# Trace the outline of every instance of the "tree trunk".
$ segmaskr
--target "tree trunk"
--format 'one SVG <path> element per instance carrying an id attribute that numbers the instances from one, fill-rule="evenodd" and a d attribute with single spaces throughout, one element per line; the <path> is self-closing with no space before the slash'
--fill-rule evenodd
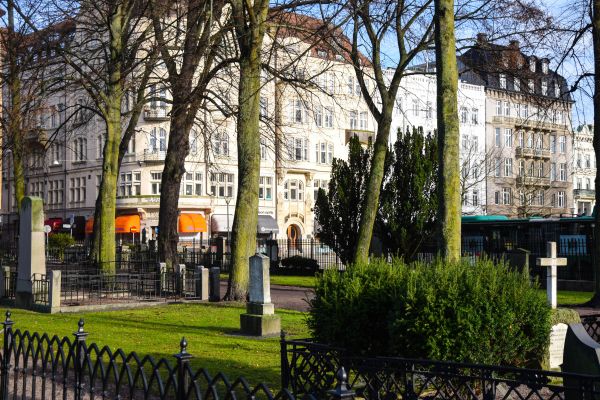
<path id="1" fill-rule="evenodd" d="M 170 125 L 169 140 L 164 167 L 162 174 L 159 217 L 158 246 L 159 256 L 162 261 L 166 262 L 169 267 L 175 266 L 179 262 L 177 257 L 179 198 L 181 181 L 185 170 L 185 160 L 189 153 L 189 129 L 186 125 L 186 106 L 174 99 Z"/>
<path id="2" fill-rule="evenodd" d="M 388 149 L 392 110 L 393 102 L 386 102 L 382 108 L 381 118 L 378 122 L 377 133 L 376 139 L 373 148 L 373 153 L 370 172 L 367 182 L 364 203 L 362 209 L 357 242 L 353 262 L 357 264 L 364 264 L 368 262 L 369 258 L 369 252 L 375 220 L 379 206 L 379 200 L 384 173 L 385 162 Z"/>
<path id="3" fill-rule="evenodd" d="M 120 111 L 120 103 L 117 110 L 115 105 L 106 122 L 107 128 L 106 141 L 103 152 L 103 171 L 96 206 L 94 224 L 94 232 L 92 245 L 93 253 L 93 259 L 95 259 L 102 273 L 109 274 L 115 273 L 116 249 L 115 227 L 116 207 L 117 183 L 119 172 L 118 151 L 119 147 L 121 130 Z"/>
<path id="4" fill-rule="evenodd" d="M 600 0 L 593 0 L 592 9 L 592 33 L 594 56 L 594 70 L 596 74 L 594 78 L 594 94 L 593 98 L 594 112 L 594 125 L 593 144 L 596 160 L 596 165 L 600 165 L 600 80 L 597 74 L 600 69 Z M 596 173 L 595 182 L 596 187 L 595 196 L 596 207 L 594 215 L 595 222 L 593 232 L 594 236 L 593 241 L 594 284 L 594 296 L 590 302 L 594 305 L 600 305 L 600 212 L 597 210 L 600 205 L 600 168 L 598 168 Z"/>
<path id="5" fill-rule="evenodd" d="M 448 261 L 459 261 L 461 254 L 461 207 L 460 188 L 459 125 L 457 103 L 458 78 L 454 26 L 454 4 L 452 0 L 435 0 L 435 39 L 437 78 L 437 114 L 439 165 L 439 214 L 441 255 Z"/>
<path id="6" fill-rule="evenodd" d="M 260 141 L 259 118 L 260 80 L 260 51 L 256 50 L 247 58 L 243 58 L 240 62 L 240 72 L 239 99 L 239 111 L 237 127 L 238 171 L 238 184 L 234 220 L 232 230 L 231 257 L 231 270 L 228 289 L 226 296 L 227 300 L 246 300 L 249 280 L 249 257 L 255 253 L 258 212 L 258 193 L 260 169 Z"/>

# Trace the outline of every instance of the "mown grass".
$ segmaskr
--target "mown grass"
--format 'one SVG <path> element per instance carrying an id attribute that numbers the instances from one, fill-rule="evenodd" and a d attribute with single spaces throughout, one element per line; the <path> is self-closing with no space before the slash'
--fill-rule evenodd
<path id="1" fill-rule="evenodd" d="M 582 305 L 587 302 L 592 298 L 593 292 L 564 291 L 563 291 L 559 290 L 557 294 L 557 299 L 558 305 Z M 542 290 L 545 297 L 547 291 Z"/>
<path id="2" fill-rule="evenodd" d="M 88 343 L 94 342 L 101 346 L 107 345 L 113 349 L 121 348 L 127 352 L 135 351 L 140 355 L 148 354 L 158 358 L 168 358 L 175 362 L 173 355 L 179 352 L 179 342 L 184 335 L 188 342 L 188 352 L 193 355 L 192 364 L 195 368 L 204 367 L 213 375 L 222 370 L 232 380 L 239 376 L 245 376 L 253 385 L 263 381 L 273 388 L 280 388 L 280 349 L 278 337 L 261 339 L 239 336 L 239 315 L 246 311 L 242 305 L 184 304 L 175 304 L 139 309 L 80 313 L 52 314 L 43 314 L 21 310 L 13 310 L 14 329 L 42 332 L 60 336 L 71 336 L 76 330 L 79 319 L 84 317 L 85 331 L 89 332 Z M 286 310 L 276 310 L 282 319 L 282 328 L 292 337 L 308 337 L 304 313 Z"/>
<path id="3" fill-rule="evenodd" d="M 315 284 L 315 276 L 294 276 L 274 275 L 270 275 L 270 282 L 272 285 L 276 285 L 293 286 L 307 288 L 314 288 Z M 228 279 L 228 274 L 221 274 L 220 277 L 223 281 Z"/>

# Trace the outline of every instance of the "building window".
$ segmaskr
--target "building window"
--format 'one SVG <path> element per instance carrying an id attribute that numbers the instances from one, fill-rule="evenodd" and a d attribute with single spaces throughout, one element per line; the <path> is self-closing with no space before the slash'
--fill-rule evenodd
<path id="1" fill-rule="evenodd" d="M 350 129 L 356 129 L 358 125 L 358 112 L 355 110 L 353 110 L 349 112 L 349 121 Z"/>
<path id="2" fill-rule="evenodd" d="M 506 205 L 510 205 L 511 203 L 511 188 L 502 188 L 502 204 Z"/>
<path id="3" fill-rule="evenodd" d="M 513 162 L 512 158 L 507 158 L 505 159 L 504 172 L 504 176 L 507 177 L 512 177 L 513 171 Z"/>
<path id="4" fill-rule="evenodd" d="M 518 134 L 518 143 L 519 147 L 523 148 L 524 146 L 524 133 L 523 131 L 519 131 Z"/>
<path id="5" fill-rule="evenodd" d="M 528 109 L 529 111 L 529 108 L 527 104 L 524 104 L 522 108 L 521 109 L 521 113 L 522 113 L 521 117 L 524 119 L 528 118 L 529 114 Z"/>
<path id="6" fill-rule="evenodd" d="M 329 107 L 325 107 L 324 110 L 324 126 L 327 128 L 332 128 L 333 126 L 333 109 Z"/>
<path id="7" fill-rule="evenodd" d="M 535 135 L 535 149 L 540 150 L 542 149 L 543 140 L 543 136 L 542 133 L 537 133 L 539 134 Z"/>
<path id="8" fill-rule="evenodd" d="M 591 168 L 591 159 L 589 154 L 585 155 L 585 168 Z"/>
<path id="9" fill-rule="evenodd" d="M 476 125 L 478 124 L 478 110 L 477 108 L 473 108 L 471 114 L 471 124 Z"/>
<path id="10" fill-rule="evenodd" d="M 103 158 L 104 138 L 105 137 L 101 134 L 97 136 L 97 153 L 96 155 L 98 159 L 99 159 Z"/>
<path id="11" fill-rule="evenodd" d="M 496 177 L 500 177 L 501 175 L 501 162 L 500 158 L 496 158 L 495 161 L 495 175 Z"/>
<path id="12" fill-rule="evenodd" d="M 494 204 L 498 205 L 501 204 L 500 196 L 500 192 L 499 191 L 495 191 L 494 194 Z"/>
<path id="13" fill-rule="evenodd" d="M 414 99 L 413 98 L 412 103 L 413 116 L 419 116 L 419 103 L 418 99 Z"/>
<path id="14" fill-rule="evenodd" d="M 501 145 L 501 128 L 495 128 L 495 147 L 500 147 Z"/>
<path id="15" fill-rule="evenodd" d="M 543 96 L 547 96 L 548 92 L 548 86 L 546 81 L 544 80 L 542 80 L 541 85 L 542 94 Z"/>
<path id="16" fill-rule="evenodd" d="M 48 193 L 47 191 L 48 198 L 47 200 L 49 205 L 55 206 L 56 205 L 63 205 L 64 187 L 64 180 L 51 180 L 48 184 Z"/>
<path id="17" fill-rule="evenodd" d="M 581 168 L 582 161 L 581 156 L 581 154 L 579 154 L 577 158 L 576 164 L 577 166 L 577 168 Z"/>
<path id="18" fill-rule="evenodd" d="M 586 190 L 590 190 L 591 188 L 591 182 L 590 178 L 586 178 L 586 184 L 585 188 Z"/>
<path id="19" fill-rule="evenodd" d="M 542 63 L 542 70 L 543 74 L 547 74 L 548 72 L 548 62 L 547 60 L 543 60 Z"/>
<path id="20" fill-rule="evenodd" d="M 468 121 L 468 111 L 466 107 L 461 107 L 460 110 L 460 114 L 461 118 L 460 122 L 465 125 Z"/>
<path id="21" fill-rule="evenodd" d="M 582 189 L 582 178 L 578 178 L 577 181 L 576 185 L 576 189 Z"/>
<path id="22" fill-rule="evenodd" d="M 504 114 L 505 116 L 509 116 L 511 115 L 510 110 L 510 103 L 507 101 L 505 101 L 504 104 Z"/>
<path id="23" fill-rule="evenodd" d="M 539 206 L 543 206 L 545 202 L 545 194 L 544 190 L 538 190 L 537 195 L 537 203 Z"/>
<path id="24" fill-rule="evenodd" d="M 50 163 L 53 165 L 57 165 L 61 163 L 62 146 L 60 143 L 54 142 L 50 147 Z"/>
<path id="25" fill-rule="evenodd" d="M 331 164 L 333 159 L 333 144 L 326 142 L 320 142 L 315 144 L 315 154 L 316 156 L 315 161 L 320 164 Z"/>
<path id="26" fill-rule="evenodd" d="M 233 197 L 233 190 L 234 174 L 228 173 L 210 173 L 210 192 L 212 196 L 221 197 Z"/>
<path id="27" fill-rule="evenodd" d="M 562 181 L 566 181 L 567 179 L 567 164 L 565 163 L 561 163 L 559 167 L 559 180 Z"/>
<path id="28" fill-rule="evenodd" d="M 159 151 L 163 152 L 167 150 L 166 135 L 166 130 L 163 128 L 153 128 L 150 133 L 149 147 L 151 152 L 155 153 Z"/>
<path id="29" fill-rule="evenodd" d="M 305 123 L 305 107 L 304 102 L 300 99 L 294 99 L 290 101 L 288 107 L 288 114 L 289 112 L 288 118 L 290 122 L 295 123 Z"/>
<path id="30" fill-rule="evenodd" d="M 259 100 L 260 106 L 260 117 L 266 118 L 268 115 L 268 98 L 261 96 Z"/>
<path id="31" fill-rule="evenodd" d="M 498 100 L 497 99 L 496 110 L 496 114 L 497 116 L 501 116 L 502 114 L 502 101 Z"/>
<path id="32" fill-rule="evenodd" d="M 556 179 L 556 163 L 551 163 L 550 167 L 550 179 L 551 181 L 555 181 Z"/>
<path id="33" fill-rule="evenodd" d="M 261 138 L 260 141 L 260 148 L 261 160 L 267 160 L 267 153 L 268 151 L 267 146 L 267 142 L 265 138 Z"/>
<path id="34" fill-rule="evenodd" d="M 229 156 L 229 137 L 227 133 L 223 132 L 217 132 L 213 140 L 213 150 L 216 156 Z"/>
<path id="35" fill-rule="evenodd" d="M 533 148 L 533 144 L 535 135 L 533 132 L 530 132 L 527 137 L 527 148 Z"/>
<path id="36" fill-rule="evenodd" d="M 284 199 L 291 201 L 304 201 L 304 184 L 301 180 L 291 179 L 284 182 Z"/>
<path id="37" fill-rule="evenodd" d="M 525 162 L 522 160 L 520 160 L 519 163 L 519 168 L 518 175 L 521 177 L 525 176 Z"/>
<path id="38" fill-rule="evenodd" d="M 543 178 L 544 176 L 544 165 L 542 161 L 540 161 L 538 165 L 538 172 L 537 177 L 539 178 Z"/>
<path id="39" fill-rule="evenodd" d="M 308 161 L 308 138 L 288 138 L 288 154 L 289 160 L 294 161 Z"/>
<path id="40" fill-rule="evenodd" d="M 521 189 L 519 192 L 519 201 L 520 205 L 525 206 L 526 204 L 526 200 L 524 192 Z"/>
<path id="41" fill-rule="evenodd" d="M 359 125 L 360 129 L 365 130 L 368 128 L 368 113 L 366 112 L 360 112 L 359 117 Z"/>
<path id="42" fill-rule="evenodd" d="M 315 123 L 317 127 L 322 127 L 323 125 L 323 107 L 319 105 L 315 107 L 314 112 Z"/>
<path id="43" fill-rule="evenodd" d="M 559 147 L 560 153 L 565 153 L 566 151 L 566 137 L 563 135 L 559 137 Z"/>
<path id="44" fill-rule="evenodd" d="M 560 208 L 564 208 L 566 203 L 566 195 L 564 191 L 559 191 L 558 194 L 558 199 L 557 206 Z"/>
<path id="45" fill-rule="evenodd" d="M 72 161 L 85 161 L 87 158 L 87 139 L 82 137 L 74 139 L 73 147 L 73 154 L 74 160 Z"/>
<path id="46" fill-rule="evenodd" d="M 354 84 L 355 79 L 354 75 L 349 75 L 347 81 L 347 92 L 349 95 L 353 95 L 354 94 L 354 90 L 355 82 Z"/>
<path id="47" fill-rule="evenodd" d="M 159 195 L 161 192 L 161 188 L 162 172 L 151 172 L 151 194 L 155 195 Z"/>
<path id="48" fill-rule="evenodd" d="M 329 181 L 328 180 L 320 179 L 313 180 L 314 195 L 313 200 L 316 201 L 318 197 L 318 195 L 319 189 L 323 189 L 326 193 L 328 189 L 328 185 Z"/>
<path id="49" fill-rule="evenodd" d="M 518 92 L 519 90 L 520 92 L 520 79 L 516 77 L 514 77 L 514 90 Z"/>
<path id="50" fill-rule="evenodd" d="M 136 171 L 134 172 L 123 172 L 120 174 L 119 187 L 119 193 L 118 191 L 120 197 L 131 196 L 137 196 L 141 195 L 141 172 Z"/>
<path id="51" fill-rule="evenodd" d="M 194 129 L 190 130 L 189 139 L 190 154 L 195 156 L 198 152 L 198 140 L 199 136 L 198 132 Z"/>
<path id="52" fill-rule="evenodd" d="M 430 120 L 431 119 L 433 118 L 433 110 L 432 103 L 429 101 L 426 102 L 426 107 L 425 111 L 426 115 L 426 119 Z"/>
<path id="53" fill-rule="evenodd" d="M 559 98 L 561 94 L 560 86 L 558 82 L 554 84 L 554 93 L 555 97 Z"/>
<path id="54" fill-rule="evenodd" d="M 473 190 L 472 193 L 472 203 L 471 201 L 472 206 L 478 206 L 479 204 L 479 195 L 477 190 Z"/>
<path id="55" fill-rule="evenodd" d="M 150 93 L 151 99 L 150 104 L 150 108 L 155 109 L 166 109 L 167 91 L 165 86 L 161 84 L 157 85 L 158 84 L 154 84 L 150 86 Z"/>
<path id="56" fill-rule="evenodd" d="M 274 178 L 265 176 L 261 176 L 259 180 L 259 199 L 266 200 L 272 200 L 273 187 L 272 183 Z"/>
<path id="57" fill-rule="evenodd" d="M 499 81 L 500 89 L 506 89 L 506 75 L 504 74 L 499 74 Z"/>
<path id="58" fill-rule="evenodd" d="M 528 82 L 528 89 L 530 93 L 534 93 L 534 81 L 533 79 L 529 79 Z"/>
<path id="59" fill-rule="evenodd" d="M 84 203 L 86 199 L 86 177 L 79 177 L 75 178 L 70 178 L 70 203 Z"/>
<path id="60" fill-rule="evenodd" d="M 508 128 L 506 128 L 505 131 L 505 146 L 508 147 L 512 147 L 512 129 Z"/>
<path id="61" fill-rule="evenodd" d="M 554 135 L 550 135 L 550 149 L 551 153 L 556 153 L 556 136 Z"/>

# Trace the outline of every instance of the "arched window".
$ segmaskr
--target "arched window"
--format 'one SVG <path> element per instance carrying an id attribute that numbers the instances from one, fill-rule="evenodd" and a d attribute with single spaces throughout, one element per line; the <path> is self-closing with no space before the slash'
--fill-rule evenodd
<path id="1" fill-rule="evenodd" d="M 150 132 L 149 144 L 149 148 L 150 152 L 157 152 L 158 148 L 157 147 L 157 128 L 153 128 Z"/>
<path id="2" fill-rule="evenodd" d="M 159 135 L 159 143 L 160 151 L 165 151 L 167 150 L 166 137 L 166 130 L 162 128 L 160 128 Z"/>

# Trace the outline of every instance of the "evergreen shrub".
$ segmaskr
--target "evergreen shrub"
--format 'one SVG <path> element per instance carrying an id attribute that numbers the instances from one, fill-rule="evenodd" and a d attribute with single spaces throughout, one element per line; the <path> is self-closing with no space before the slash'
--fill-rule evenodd
<path id="1" fill-rule="evenodd" d="M 473 266 L 470 262 L 447 263 L 439 259 L 429 264 L 419 263 L 407 264 L 400 260 L 394 260 L 391 264 L 380 260 L 367 265 L 350 266 L 344 274 L 327 270 L 318 278 L 308 320 L 310 330 L 316 340 L 345 348 L 352 356 L 392 356 L 527 367 L 539 367 L 549 342 L 550 322 L 550 310 L 544 298 L 536 292 L 537 284 L 531 284 L 528 276 L 512 270 L 504 263 L 495 264 L 489 260 L 478 260 Z"/>

